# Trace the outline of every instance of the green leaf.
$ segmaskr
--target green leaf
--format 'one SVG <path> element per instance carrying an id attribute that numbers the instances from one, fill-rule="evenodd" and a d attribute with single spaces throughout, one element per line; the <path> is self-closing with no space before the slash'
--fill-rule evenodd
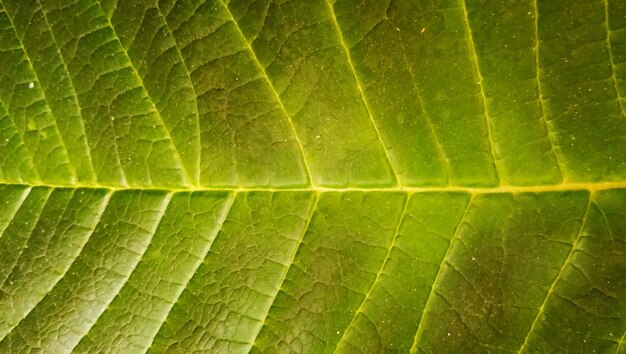
<path id="1" fill-rule="evenodd" d="M 333 353 L 424 352 L 428 353 L 505 352 L 626 353 L 626 2 L 618 0 L 293 0 L 289 1 L 205 0 L 0 0 L 0 353 L 31 352 L 278 352 Z"/>

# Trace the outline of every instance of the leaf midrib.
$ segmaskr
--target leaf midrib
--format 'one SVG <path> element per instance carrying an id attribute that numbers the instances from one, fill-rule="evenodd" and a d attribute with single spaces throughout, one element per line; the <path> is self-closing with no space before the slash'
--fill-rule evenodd
<path id="1" fill-rule="evenodd" d="M 168 187 L 140 187 L 117 187 L 104 185 L 72 184 L 74 185 L 34 184 L 0 182 L 0 186 L 5 185 L 32 187 L 42 187 L 58 189 L 103 189 L 113 191 L 142 191 L 147 190 L 175 192 L 209 192 L 213 191 L 243 192 L 396 192 L 419 193 L 442 192 L 463 192 L 473 194 L 506 193 L 535 193 L 577 191 L 585 190 L 593 192 L 614 189 L 626 189 L 626 181 L 615 181 L 609 182 L 564 183 L 549 185 L 518 186 L 506 185 L 490 187 L 444 186 L 408 187 L 403 186 L 383 187 L 350 187 L 344 188 L 322 187 L 315 186 L 298 188 L 254 187 Z"/>

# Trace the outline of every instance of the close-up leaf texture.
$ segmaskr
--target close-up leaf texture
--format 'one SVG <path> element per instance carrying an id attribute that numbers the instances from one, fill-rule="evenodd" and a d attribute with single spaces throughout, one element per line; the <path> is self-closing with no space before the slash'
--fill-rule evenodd
<path id="1" fill-rule="evenodd" d="M 0 0 L 0 353 L 385 353 L 626 353 L 626 0 Z"/>

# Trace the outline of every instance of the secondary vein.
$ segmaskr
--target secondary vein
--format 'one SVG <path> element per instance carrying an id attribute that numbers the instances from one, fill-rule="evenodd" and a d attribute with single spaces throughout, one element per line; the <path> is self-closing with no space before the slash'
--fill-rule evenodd
<path id="1" fill-rule="evenodd" d="M 611 77 L 616 93 L 618 102 L 623 116 L 626 118 L 626 110 L 622 101 L 619 90 L 617 86 L 617 80 L 615 72 L 615 64 L 612 52 L 613 50 L 610 38 L 610 32 L 611 34 L 609 23 L 609 5 L 608 0 L 603 1 L 605 17 L 605 22 L 607 34 L 606 39 L 608 51 L 609 59 L 611 66 Z"/>
<path id="2" fill-rule="evenodd" d="M 48 29 L 49 29 L 50 35 L 54 43 L 54 45 L 62 63 L 64 71 L 68 74 L 68 78 L 69 88 L 75 99 L 74 101 L 78 110 L 78 115 L 80 118 L 78 120 L 81 131 L 81 135 L 85 138 L 85 152 L 88 159 L 87 163 L 91 172 L 93 173 L 93 177 L 97 179 L 96 171 L 93 166 L 93 160 L 90 149 L 88 143 L 88 139 L 86 133 L 84 122 L 81 115 L 82 110 L 75 87 L 73 81 L 72 77 L 69 72 L 65 59 L 62 54 L 56 37 L 49 22 L 46 12 L 43 8 L 40 0 L 36 0 L 42 13 L 43 18 Z"/>
<path id="3" fill-rule="evenodd" d="M 232 193 L 228 196 L 228 200 L 225 202 L 221 213 L 217 219 L 217 224 L 213 231 L 212 240 L 209 246 L 204 251 L 197 265 L 186 281 L 181 286 L 178 293 L 170 304 L 170 307 L 167 313 L 162 317 L 163 319 L 158 329 L 155 331 L 150 343 L 146 349 L 150 349 L 154 341 L 158 336 L 167 321 L 171 312 L 179 302 L 181 296 L 188 286 L 199 268 L 204 262 L 212 247 L 215 242 L 218 235 L 222 234 L 222 227 L 227 218 L 234 203 L 235 198 L 237 197 L 237 193 Z"/>
<path id="4" fill-rule="evenodd" d="M 416 94 L 421 110 L 424 115 L 426 121 L 434 141 L 438 152 L 445 167 L 446 179 L 446 184 L 450 184 L 450 179 L 451 169 L 449 160 L 441 143 L 439 140 L 430 116 L 426 110 L 424 102 L 422 98 L 421 91 L 417 84 L 413 70 L 408 60 L 405 49 L 403 38 L 399 30 L 398 32 L 399 40 L 401 46 L 404 60 L 412 80 L 413 87 L 415 88 Z"/>
<path id="5" fill-rule="evenodd" d="M 386 146 L 382 138 L 377 125 L 374 119 L 359 78 L 356 72 L 354 64 L 353 64 L 349 50 L 345 43 L 341 29 L 337 21 L 333 6 L 328 0 L 324 0 L 329 12 L 332 23 L 337 32 L 341 46 L 345 53 L 348 64 L 351 70 L 357 86 L 360 96 L 368 113 L 369 118 L 373 126 L 379 142 L 384 150 L 384 154 L 390 167 L 391 171 L 398 186 L 400 186 L 400 182 L 398 174 L 394 168 Z"/>
<path id="6" fill-rule="evenodd" d="M 535 40 L 536 46 L 534 47 L 536 75 L 537 88 L 539 96 L 539 105 L 541 112 L 541 118 L 544 123 L 547 137 L 549 142 L 561 177 L 561 181 L 565 181 L 565 175 L 564 168 L 556 149 L 556 144 L 553 137 L 553 133 L 548 120 L 546 116 L 546 112 L 541 85 L 539 59 L 539 46 L 540 44 L 538 22 L 539 14 L 538 10 L 537 0 L 533 1 L 535 16 L 534 20 Z"/>
<path id="7" fill-rule="evenodd" d="M 108 204 L 112 195 L 110 190 L 105 196 L 102 201 L 98 209 L 98 213 L 95 220 L 93 228 L 89 232 L 89 234 L 86 238 L 84 243 L 80 247 L 77 253 L 75 258 L 68 264 L 66 269 L 62 271 L 62 272 L 54 283 L 50 285 L 50 290 L 52 289 L 63 279 L 74 263 L 79 257 L 82 251 L 95 231 Z M 43 295 L 30 309 L 21 315 L 21 319 L 16 323 L 7 331 L 6 336 L 8 336 L 23 320 L 27 318 L 30 313 L 46 298 Z"/>
<path id="8" fill-rule="evenodd" d="M 593 194 L 590 194 L 587 204 L 585 213 L 581 222 L 581 224 L 576 237 L 568 254 L 558 273 L 547 292 L 543 302 L 542 302 L 528 332 L 518 352 L 521 353 L 528 347 L 528 341 L 534 330 L 535 326 L 544 313 L 545 307 L 551 294 L 553 293 L 556 285 L 560 279 L 564 270 L 571 261 L 571 259 L 576 250 L 586 222 L 592 202 Z"/>
<path id="9" fill-rule="evenodd" d="M 298 252 L 302 244 L 307 231 L 308 231 L 311 221 L 316 210 L 319 202 L 320 197 L 320 193 L 316 193 L 314 202 L 313 203 L 306 222 L 300 235 L 296 249 L 293 253 L 289 263 L 286 268 L 283 276 L 276 292 L 271 300 L 268 310 L 265 314 L 257 332 L 251 342 L 251 344 L 253 347 L 256 340 L 264 325 L 278 295 L 282 288 L 291 267 L 294 263 Z"/>
<path id="10" fill-rule="evenodd" d="M 459 237 L 459 232 L 467 217 L 471 208 L 474 198 L 473 194 L 468 202 L 465 210 L 449 243 L 448 247 L 440 265 L 428 295 L 418 323 L 418 326 L 411 349 L 412 353 L 417 351 L 418 344 L 424 329 L 423 324 L 428 308 L 432 300 L 433 296 L 436 292 L 436 288 L 444 266 L 451 252 L 456 241 Z"/>
<path id="11" fill-rule="evenodd" d="M 18 34 L 17 27 L 14 25 L 13 20 L 7 11 L 1 8 L 0 9 L 0 13 L 5 12 L 6 14 L 12 29 L 14 30 L 15 38 L 19 41 L 21 50 L 24 55 L 24 57 L 28 63 L 29 68 L 33 74 L 34 79 L 37 83 L 37 85 L 41 91 L 41 95 L 46 105 L 46 110 L 50 113 L 51 121 L 55 131 L 58 136 L 61 147 L 64 151 L 67 164 L 69 167 L 69 171 L 74 183 L 77 179 L 77 175 L 74 167 L 71 163 L 69 157 L 69 153 L 62 136 L 60 133 L 58 126 L 51 109 L 51 106 L 48 101 L 45 91 L 44 91 L 37 73 L 34 68 L 22 40 Z M 34 164 L 34 152 L 27 148 L 30 153 Z M 34 166 L 34 169 L 37 170 L 38 166 Z M 10 114 L 7 105 L 7 113 Z"/>
<path id="12" fill-rule="evenodd" d="M 386 254 L 373 282 L 372 283 L 360 305 L 357 310 L 353 315 L 350 322 L 343 332 L 340 338 L 334 351 L 334 353 L 337 353 L 339 349 L 341 344 L 345 339 L 346 335 L 358 316 L 358 314 L 363 312 L 363 309 L 373 290 L 378 282 L 383 271 L 389 260 L 392 250 L 394 247 L 401 226 L 409 204 L 410 197 L 408 195 L 405 200 L 404 206 L 402 211 L 397 222 L 393 237 L 390 244 Z"/>
<path id="13" fill-rule="evenodd" d="M 196 120 L 196 128 L 198 136 L 197 142 L 198 142 L 196 149 L 197 157 L 197 164 L 195 173 L 193 181 L 198 184 L 200 180 L 201 160 L 201 133 L 198 102 L 198 97 L 195 86 L 191 77 L 190 71 L 187 62 L 183 56 L 179 46 L 176 38 L 173 33 L 172 29 L 169 24 L 165 15 L 161 10 L 159 2 L 157 2 L 155 6 L 159 14 L 162 18 L 166 27 L 171 35 L 175 43 L 174 48 L 176 49 L 177 53 L 181 60 L 182 65 L 189 81 L 191 85 L 191 89 L 194 95 L 195 114 Z"/>
<path id="14" fill-rule="evenodd" d="M 179 166 L 183 173 L 182 174 L 185 184 L 190 184 L 193 180 L 186 169 L 176 145 L 169 131 L 166 123 L 156 105 L 142 78 L 130 57 L 127 50 L 123 45 L 117 33 L 108 16 L 104 12 L 100 0 L 96 1 L 103 13 L 103 16 L 106 20 L 108 25 L 113 32 L 115 38 L 127 59 L 130 64 L 130 68 L 137 79 L 141 87 L 146 93 L 148 99 L 163 127 L 163 132 L 166 138 L 169 140 L 175 160 Z"/>
<path id="15" fill-rule="evenodd" d="M 469 21 L 469 18 L 465 2 L 465 0 L 459 0 L 461 1 L 468 40 L 468 46 L 474 62 L 476 71 L 478 78 L 478 83 L 480 91 L 486 123 L 487 131 L 487 136 L 490 143 L 490 149 L 494 164 L 497 180 L 502 184 L 502 179 L 498 165 L 498 159 L 496 153 L 496 145 L 493 139 L 491 130 L 492 120 L 487 105 L 487 97 L 484 91 L 483 83 L 484 81 L 479 67 L 478 58 L 471 28 Z"/>
<path id="16" fill-rule="evenodd" d="M 285 107 L 280 96 L 266 72 L 264 67 L 262 66 L 255 53 L 250 43 L 243 33 L 238 23 L 235 19 L 230 9 L 223 0 L 220 0 L 220 3 L 224 8 L 229 17 L 229 19 L 234 24 L 236 29 L 246 46 L 248 51 L 263 77 L 268 84 L 280 107 L 285 116 L 294 135 L 296 141 L 299 147 L 300 153 L 307 175 L 307 179 L 312 186 L 313 184 L 311 170 L 307 162 L 302 142 L 301 141 L 296 130 L 293 120 Z"/>

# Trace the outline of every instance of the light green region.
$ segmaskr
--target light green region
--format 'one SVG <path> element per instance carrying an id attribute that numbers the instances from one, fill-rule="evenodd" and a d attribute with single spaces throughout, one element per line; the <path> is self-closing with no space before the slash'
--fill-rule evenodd
<path id="1" fill-rule="evenodd" d="M 223 226 L 212 247 L 172 309 L 154 340 L 151 352 L 187 352 L 195 350 L 214 352 L 245 352 L 250 348 L 268 310 L 281 286 L 282 281 L 302 240 L 305 226 L 310 218 L 314 200 L 313 193 L 247 193 L 238 195 Z"/>
<path id="2" fill-rule="evenodd" d="M 127 280 L 147 248 L 167 205 L 169 199 L 163 192 L 144 192 L 140 193 L 120 192 L 113 195 L 91 236 L 65 274 L 26 316 L 0 342 L 0 352 L 16 352 L 32 350 L 37 347 L 42 348 L 49 352 L 66 352 L 73 349 L 116 295 Z M 54 194 L 45 206 L 55 207 L 53 197 L 59 194 Z M 71 248 L 72 244 L 65 244 L 67 252 Z M 46 196 L 50 194 L 49 190 L 42 190 L 40 194 L 47 192 Z M 80 279 L 92 278 L 84 282 Z M 16 220 L 22 219 L 16 216 Z"/>
<path id="3" fill-rule="evenodd" d="M 112 302 L 75 349 L 80 352 L 99 352 L 117 350 L 145 351 L 148 347 L 188 281 L 195 273 L 202 260 L 206 255 L 230 208 L 233 198 L 225 193 L 182 193 L 173 197 L 146 252 L 128 280 Z M 128 335 L 120 338 L 116 329 L 121 326 L 128 329 Z"/>
<path id="4" fill-rule="evenodd" d="M 12 268 L 3 284 L 0 299 L 0 311 L 3 315 L 0 321 L 0 336 L 3 337 L 9 332 L 25 317 L 67 272 L 74 259 L 76 258 L 91 235 L 108 201 L 108 194 L 105 190 L 79 189 L 61 189 L 53 191 L 17 262 L 18 266 Z"/>

